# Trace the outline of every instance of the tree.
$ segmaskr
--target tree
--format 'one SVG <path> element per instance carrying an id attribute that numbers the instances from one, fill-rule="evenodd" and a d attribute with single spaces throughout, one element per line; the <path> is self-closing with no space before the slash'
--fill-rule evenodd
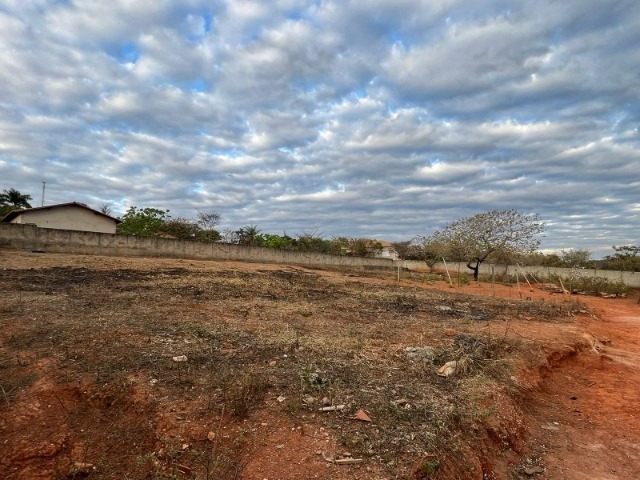
<path id="1" fill-rule="evenodd" d="M 613 246 L 615 253 L 614 255 L 607 255 L 601 262 L 604 266 L 604 268 L 610 268 L 625 271 L 640 271 L 640 246 L 625 245 L 623 246 Z"/>
<path id="2" fill-rule="evenodd" d="M 433 234 L 437 239 L 445 245 L 449 254 L 455 260 L 463 260 L 467 262 L 467 267 L 474 272 L 474 279 L 478 280 L 479 266 L 492 255 L 506 257 L 519 253 L 527 253 L 535 251 L 541 242 L 537 237 L 543 233 L 544 226 L 538 214 L 526 214 L 512 210 L 495 210 L 460 219 L 446 226 L 440 231 Z"/>
<path id="3" fill-rule="evenodd" d="M 436 263 L 440 262 L 447 254 L 450 245 L 446 237 L 445 238 L 441 232 L 437 231 L 432 234 L 424 237 L 419 237 L 418 240 L 421 244 L 421 248 L 423 257 L 422 260 L 432 269 Z"/>
<path id="4" fill-rule="evenodd" d="M 215 229 L 220 221 L 220 214 L 215 211 L 205 211 L 197 210 L 197 218 L 196 222 L 199 229 L 197 236 L 198 241 L 211 242 L 215 242 L 221 240 L 221 235 L 219 231 Z"/>
<path id="5" fill-rule="evenodd" d="M 131 206 L 122 218 L 122 222 L 117 225 L 117 233 L 149 237 L 158 235 L 163 228 L 166 222 L 169 218 L 168 214 L 170 210 L 164 210 L 152 208 L 139 208 Z"/>
<path id="6" fill-rule="evenodd" d="M 158 233 L 168 235 L 174 238 L 184 240 L 198 240 L 201 230 L 198 224 L 185 218 L 179 217 L 175 218 L 167 218 Z"/>
<path id="7" fill-rule="evenodd" d="M 7 207 L 20 208 L 32 208 L 29 202 L 33 198 L 28 194 L 23 194 L 13 188 L 5 189 L 0 195 L 0 205 Z"/>
<path id="8" fill-rule="evenodd" d="M 99 211 L 104 214 L 107 215 L 111 216 L 113 211 L 112 210 L 111 206 L 108 205 L 110 204 L 104 203 L 98 207 L 98 211 Z"/>
<path id="9" fill-rule="evenodd" d="M 260 231 L 256 225 L 250 225 L 248 226 L 242 227 L 234 232 L 237 238 L 237 242 L 239 245 L 250 246 L 257 246 L 258 244 L 257 238 L 260 233 Z"/>
<path id="10" fill-rule="evenodd" d="M 587 268 L 591 266 L 592 261 L 590 260 L 591 254 L 590 250 L 584 249 L 570 249 L 568 250 L 561 250 L 561 256 L 560 263 L 562 267 L 573 268 Z"/>

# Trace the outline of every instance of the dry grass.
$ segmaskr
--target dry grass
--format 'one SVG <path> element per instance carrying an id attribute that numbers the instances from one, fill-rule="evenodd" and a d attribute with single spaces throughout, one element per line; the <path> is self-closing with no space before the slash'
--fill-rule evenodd
<path id="1" fill-rule="evenodd" d="M 455 456 L 459 435 L 492 414 L 491 395 L 511 387 L 511 358 L 533 352 L 531 344 L 509 334 L 509 323 L 524 317 L 541 322 L 562 321 L 570 307 L 541 302 L 473 298 L 460 294 L 374 282 L 289 269 L 260 271 L 179 269 L 137 270 L 100 270 L 84 268 L 50 268 L 36 270 L 4 270 L 0 282 L 2 325 L 0 359 L 1 412 L 29 400 L 30 390 L 45 380 L 64 391 L 65 426 L 69 439 L 100 467 L 91 478 L 112 478 L 113 473 L 128 472 L 131 478 L 175 478 L 179 469 L 187 465 L 192 478 L 236 478 L 242 468 L 243 433 L 236 427 L 234 437 L 212 443 L 202 438 L 185 448 L 160 434 L 171 418 L 179 416 L 211 425 L 239 424 L 262 406 L 267 395 L 283 395 L 282 413 L 292 417 L 317 411 L 319 400 L 326 397 L 331 404 L 346 404 L 345 410 L 316 418 L 317 423 L 336 432 L 344 446 L 402 476 L 401 458 L 417 459 L 429 454 Z M 449 360 L 464 360 L 466 368 L 453 378 L 437 377 L 435 369 Z M 365 424 L 340 422 L 362 407 L 376 421 L 376 435 Z M 115 452 L 104 447 L 117 439 L 124 447 Z M 414 274 L 412 281 L 435 281 L 426 274 Z M 185 354 L 188 362 L 175 362 L 171 358 Z M 375 272 L 376 277 L 393 278 L 393 273 Z M 424 464 L 435 471 L 438 459 Z M 448 329 L 456 330 L 455 336 L 442 334 Z"/>

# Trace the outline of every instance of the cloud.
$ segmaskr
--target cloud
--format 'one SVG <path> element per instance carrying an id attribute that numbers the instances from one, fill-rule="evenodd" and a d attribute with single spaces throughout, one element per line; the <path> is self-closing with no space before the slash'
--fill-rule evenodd
<path id="1" fill-rule="evenodd" d="M 217 208 L 228 228 L 251 224 L 275 233 L 317 230 L 326 235 L 373 236 L 394 241 L 429 232 L 463 216 L 500 207 L 540 213 L 549 225 L 543 248 L 592 248 L 602 255 L 613 244 L 638 243 L 637 172 L 640 166 L 640 108 L 637 101 L 640 15 L 632 0 L 603 4 L 594 0 L 526 3 L 488 0 L 471 4 L 459 0 L 318 2 L 283 0 L 273 2 L 192 0 L 177 2 L 80 0 L 74 3 L 40 0 L 32 2 L 5 1 L 0 9 L 0 186 L 38 195 L 42 179 L 47 181 L 47 202 L 84 201 L 93 205 L 109 202 L 119 214 L 131 205 L 170 209 L 174 215 L 193 216 L 197 208 Z"/>

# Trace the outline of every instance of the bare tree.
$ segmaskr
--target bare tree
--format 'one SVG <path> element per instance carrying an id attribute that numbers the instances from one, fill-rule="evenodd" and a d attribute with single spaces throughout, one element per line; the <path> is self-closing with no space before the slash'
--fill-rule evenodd
<path id="1" fill-rule="evenodd" d="M 98 208 L 99 209 L 97 210 L 106 215 L 112 216 L 112 213 L 113 211 L 110 205 L 106 203 L 102 203 Z"/>
<path id="2" fill-rule="evenodd" d="M 221 217 L 219 213 L 213 210 L 207 211 L 202 211 L 198 209 L 197 212 L 197 222 L 203 230 L 215 230 L 215 228 L 219 223 Z"/>
<path id="3" fill-rule="evenodd" d="M 519 253 L 529 253 L 535 251 L 541 242 L 537 237 L 543 233 L 544 225 L 541 221 L 539 214 L 525 214 L 515 210 L 494 210 L 455 221 L 434 234 L 438 239 L 446 244 L 448 252 L 457 260 L 466 259 L 467 267 L 474 272 L 474 279 L 477 280 L 480 265 L 491 255 L 506 257 Z"/>

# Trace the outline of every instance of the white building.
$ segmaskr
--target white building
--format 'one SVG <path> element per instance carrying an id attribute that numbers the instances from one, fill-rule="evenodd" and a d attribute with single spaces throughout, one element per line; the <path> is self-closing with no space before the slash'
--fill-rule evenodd
<path id="1" fill-rule="evenodd" d="M 0 221 L 21 224 L 31 224 L 43 228 L 73 230 L 116 234 L 116 226 L 120 220 L 93 209 L 83 203 L 75 202 L 44 206 L 21 210 L 14 210 L 3 217 Z"/>

